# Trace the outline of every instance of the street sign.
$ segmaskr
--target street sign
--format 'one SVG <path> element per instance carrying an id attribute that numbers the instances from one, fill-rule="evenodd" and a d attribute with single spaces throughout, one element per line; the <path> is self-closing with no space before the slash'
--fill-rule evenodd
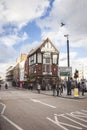
<path id="1" fill-rule="evenodd" d="M 72 67 L 59 67 L 59 76 L 72 76 Z"/>

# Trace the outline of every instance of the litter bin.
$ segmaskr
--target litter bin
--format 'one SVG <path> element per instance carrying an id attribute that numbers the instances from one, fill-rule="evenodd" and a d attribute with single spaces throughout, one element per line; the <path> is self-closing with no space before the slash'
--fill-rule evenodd
<path id="1" fill-rule="evenodd" d="M 79 95 L 78 88 L 74 88 L 74 97 L 78 97 Z"/>

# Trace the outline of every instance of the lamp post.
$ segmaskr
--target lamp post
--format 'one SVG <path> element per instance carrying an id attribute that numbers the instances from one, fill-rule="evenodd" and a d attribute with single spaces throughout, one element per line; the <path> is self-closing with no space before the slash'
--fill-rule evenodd
<path id="1" fill-rule="evenodd" d="M 67 66 L 70 67 L 70 63 L 69 50 L 69 35 L 68 34 L 63 36 L 67 38 Z M 67 88 L 67 95 L 71 95 L 71 83 L 69 79 L 69 75 L 68 77 Z"/>
<path id="2" fill-rule="evenodd" d="M 70 63 L 69 50 L 69 35 L 68 34 L 63 36 L 67 38 L 67 66 L 70 67 Z"/>

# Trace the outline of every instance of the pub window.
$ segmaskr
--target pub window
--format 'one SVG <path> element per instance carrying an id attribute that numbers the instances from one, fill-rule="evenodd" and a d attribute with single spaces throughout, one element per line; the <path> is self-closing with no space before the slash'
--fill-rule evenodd
<path id="1" fill-rule="evenodd" d="M 57 64 L 57 55 L 53 55 L 53 64 Z"/>
<path id="2" fill-rule="evenodd" d="M 29 59 L 29 65 L 31 65 L 30 62 L 30 56 Z"/>
<path id="3" fill-rule="evenodd" d="M 46 58 L 46 63 L 50 63 L 50 58 Z"/>
<path id="4" fill-rule="evenodd" d="M 51 64 L 51 54 L 49 53 L 44 53 L 43 56 L 43 64 Z"/>
<path id="5" fill-rule="evenodd" d="M 36 54 L 34 54 L 34 63 L 36 63 Z"/>
<path id="6" fill-rule="evenodd" d="M 42 63 L 42 57 L 41 53 L 38 53 L 37 55 L 38 63 Z"/>
<path id="7" fill-rule="evenodd" d="M 36 54 L 35 54 L 29 57 L 29 65 L 31 65 L 35 63 L 36 63 Z"/>

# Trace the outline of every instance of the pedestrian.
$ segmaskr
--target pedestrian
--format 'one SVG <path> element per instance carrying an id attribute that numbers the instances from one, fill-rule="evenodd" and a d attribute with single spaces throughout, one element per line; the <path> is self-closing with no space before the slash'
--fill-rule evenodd
<path id="1" fill-rule="evenodd" d="M 38 82 L 37 87 L 38 93 L 40 94 L 41 87 L 39 83 Z"/>
<path id="2" fill-rule="evenodd" d="M 85 89 L 85 85 L 83 81 L 81 84 L 82 96 L 84 96 Z"/>
<path id="3" fill-rule="evenodd" d="M 70 79 L 68 79 L 67 84 L 67 95 L 71 95 L 71 83 Z"/>
<path id="4" fill-rule="evenodd" d="M 80 94 L 80 82 L 77 84 L 78 88 L 79 96 Z"/>
<path id="5" fill-rule="evenodd" d="M 5 89 L 8 89 L 8 86 L 6 82 L 5 87 Z"/>
<path id="6" fill-rule="evenodd" d="M 53 96 L 55 96 L 56 88 L 56 83 L 53 83 L 52 88 L 53 92 Z"/>
<path id="7" fill-rule="evenodd" d="M 33 90 L 33 84 L 31 83 L 30 85 L 30 89 Z"/>
<path id="8" fill-rule="evenodd" d="M 57 96 L 59 96 L 59 81 L 56 85 Z"/>
<path id="9" fill-rule="evenodd" d="M 63 92 L 63 90 L 61 82 L 59 84 L 59 93 L 60 97 Z"/>

